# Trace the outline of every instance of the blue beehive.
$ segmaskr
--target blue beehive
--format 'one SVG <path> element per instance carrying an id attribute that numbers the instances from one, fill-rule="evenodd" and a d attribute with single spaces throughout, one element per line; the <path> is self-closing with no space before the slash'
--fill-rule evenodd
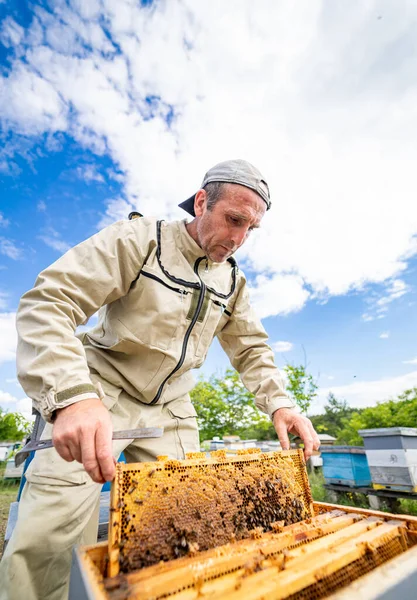
<path id="1" fill-rule="evenodd" d="M 324 447 L 320 449 L 323 460 L 323 473 L 327 483 L 343 485 L 347 485 L 351 487 L 371 486 L 371 476 L 364 447 L 348 446 L 333 446 L 331 447 Z"/>

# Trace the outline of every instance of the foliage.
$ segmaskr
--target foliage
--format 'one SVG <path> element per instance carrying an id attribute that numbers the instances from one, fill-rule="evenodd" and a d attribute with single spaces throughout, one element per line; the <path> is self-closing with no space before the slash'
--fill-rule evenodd
<path id="1" fill-rule="evenodd" d="M 319 502 L 329 502 L 324 485 L 325 480 L 323 475 L 321 469 L 319 470 L 315 470 L 309 474 L 309 479 L 310 487 L 312 495 L 314 501 Z"/>
<path id="2" fill-rule="evenodd" d="M 338 493 L 337 500 L 335 500 L 324 486 L 325 480 L 321 469 L 318 469 L 309 474 L 310 487 L 314 501 L 319 502 L 336 503 L 340 505 L 353 506 L 369 509 L 369 502 L 366 495 L 361 493 L 347 492 L 349 493 Z M 417 515 L 417 501 L 410 499 L 399 499 L 400 505 L 399 513 L 404 514 Z M 383 504 L 380 510 L 387 512 L 391 512 L 391 509 Z"/>
<path id="3" fill-rule="evenodd" d="M 259 440 L 272 439 L 276 438 L 275 430 L 269 418 L 255 407 L 252 394 L 247 391 L 240 379 L 239 374 L 235 371 L 228 369 L 223 377 L 211 376 L 208 381 L 201 378 L 191 393 L 191 398 L 198 414 L 198 420 L 201 441 L 211 439 L 215 436 L 238 435 L 243 439 L 251 439 L 255 438 Z"/>
<path id="4" fill-rule="evenodd" d="M 306 413 L 313 400 L 317 395 L 317 389 L 318 387 L 313 378 L 312 375 L 307 373 L 306 367 L 302 365 L 296 366 L 289 364 L 284 367 L 288 381 L 286 386 L 286 390 L 293 400 L 300 408 L 302 413 Z"/>
<path id="5" fill-rule="evenodd" d="M 341 432 L 351 417 L 355 410 L 349 407 L 346 400 L 338 400 L 332 392 L 330 392 L 327 399 L 327 403 L 324 408 L 324 413 L 319 415 L 313 416 L 311 418 L 313 425 L 318 433 L 325 433 L 334 437 L 338 438 Z M 345 440 L 343 443 L 347 443 Z"/>
<path id="6" fill-rule="evenodd" d="M 417 422 L 417 388 L 411 388 L 400 395 L 397 400 L 392 400 L 378 403 L 377 406 L 365 408 L 360 411 L 353 412 L 350 419 L 346 421 L 343 428 L 339 433 L 338 438 L 338 442 L 354 445 L 363 445 L 363 440 L 357 431 L 363 429 L 367 429 L 393 427 L 415 427 Z"/>
<path id="7" fill-rule="evenodd" d="M 31 429 L 31 423 L 19 413 L 13 412 L 7 412 L 0 408 L 0 441 L 19 441 L 29 434 Z"/>
<path id="8" fill-rule="evenodd" d="M 336 443 L 346 445 L 363 445 L 363 439 L 358 432 L 363 429 L 368 429 L 394 427 L 415 427 L 417 422 L 417 388 L 411 388 L 399 395 L 397 399 L 392 399 L 384 402 L 380 402 L 375 406 L 362 409 L 351 409 L 345 400 L 338 400 L 333 394 L 329 394 L 324 414 L 312 416 L 311 420 L 318 433 L 327 433 L 337 438 Z"/>

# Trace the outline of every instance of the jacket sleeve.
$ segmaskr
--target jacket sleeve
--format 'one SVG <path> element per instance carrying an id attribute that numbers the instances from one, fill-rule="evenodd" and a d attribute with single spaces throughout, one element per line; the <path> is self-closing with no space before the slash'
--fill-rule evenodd
<path id="1" fill-rule="evenodd" d="M 101 396 L 101 392 L 92 384 L 82 342 L 75 335 L 75 329 L 86 322 L 99 308 L 125 295 L 142 267 L 148 247 L 146 225 L 137 220 L 116 222 L 70 250 L 40 274 L 33 288 L 22 296 L 17 314 L 18 345 L 17 354 L 17 375 L 23 388 L 45 420 L 50 421 L 55 410 L 85 399 Z"/>
<path id="2" fill-rule="evenodd" d="M 283 380 L 275 363 L 273 351 L 266 342 L 268 337 L 260 321 L 256 316 L 250 304 L 249 295 L 244 277 L 241 274 L 241 286 L 230 318 L 218 336 L 219 341 L 229 358 L 233 366 L 240 374 L 245 387 L 255 396 L 255 403 L 258 408 L 270 416 L 279 408 L 295 408 L 294 404 L 286 394 Z"/>

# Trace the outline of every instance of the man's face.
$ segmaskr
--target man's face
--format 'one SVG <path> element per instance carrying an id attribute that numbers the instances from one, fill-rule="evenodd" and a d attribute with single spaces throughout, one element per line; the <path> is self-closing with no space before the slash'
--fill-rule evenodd
<path id="1" fill-rule="evenodd" d="M 251 231 L 259 226 L 266 209 L 266 204 L 256 192 L 244 186 L 236 184 L 225 184 L 220 198 L 211 210 L 206 209 L 206 192 L 200 189 L 196 196 L 195 205 L 197 241 L 209 259 L 215 262 L 223 262 L 228 258 L 244 243 Z"/>

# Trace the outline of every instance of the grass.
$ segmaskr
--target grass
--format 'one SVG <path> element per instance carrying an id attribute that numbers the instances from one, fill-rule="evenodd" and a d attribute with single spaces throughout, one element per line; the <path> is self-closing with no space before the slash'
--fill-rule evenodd
<path id="1" fill-rule="evenodd" d="M 3 478 L 5 467 L 5 463 L 0 461 L 0 557 L 2 556 L 4 539 L 9 512 L 10 504 L 16 500 L 19 488 L 19 484 L 14 481 L 4 481 Z"/>
<path id="2" fill-rule="evenodd" d="M 324 486 L 325 481 L 321 470 L 317 470 L 313 473 L 309 473 L 309 480 L 313 498 L 316 501 L 321 502 L 336 503 L 329 496 L 328 492 Z M 340 493 L 337 502 L 337 504 L 369 509 L 369 505 L 367 495 L 357 493 L 348 492 L 344 493 Z M 407 514 L 417 516 L 417 500 L 407 499 L 400 499 L 400 508 L 399 512 L 402 514 Z M 386 512 L 390 512 L 388 506 L 380 508 Z"/>

